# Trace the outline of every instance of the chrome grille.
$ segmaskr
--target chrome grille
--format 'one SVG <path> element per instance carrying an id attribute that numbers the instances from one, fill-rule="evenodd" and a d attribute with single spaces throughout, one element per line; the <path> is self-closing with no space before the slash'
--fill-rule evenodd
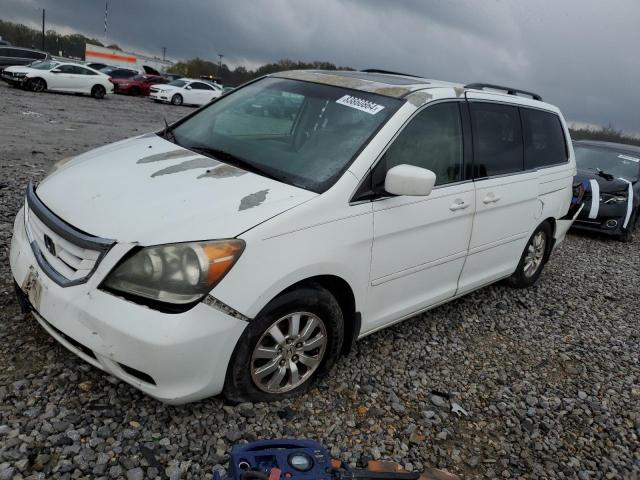
<path id="1" fill-rule="evenodd" d="M 66 279 L 70 281 L 81 280 L 85 279 L 93 270 L 102 252 L 79 247 L 59 235 L 48 227 L 35 215 L 31 209 L 27 209 L 26 214 L 26 227 L 29 231 L 31 241 L 35 242 L 46 261 L 50 264 L 52 268 Z"/>

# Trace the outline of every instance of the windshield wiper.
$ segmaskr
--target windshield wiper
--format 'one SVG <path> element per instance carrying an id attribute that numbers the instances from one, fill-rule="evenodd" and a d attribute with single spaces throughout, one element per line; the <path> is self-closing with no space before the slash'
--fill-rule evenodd
<path id="1" fill-rule="evenodd" d="M 212 147 L 200 146 L 185 146 L 183 147 L 211 157 L 245 170 L 250 171 L 274 180 L 281 181 L 283 179 L 276 176 L 264 169 L 247 160 L 226 151 Z"/>
<path id="2" fill-rule="evenodd" d="M 605 179 L 610 181 L 614 180 L 615 177 L 611 174 L 604 171 L 598 168 L 596 168 L 597 174 Z"/>
<path id="3" fill-rule="evenodd" d="M 166 117 L 164 117 L 165 128 L 163 129 L 162 134 L 163 138 L 164 138 L 171 141 L 177 145 L 180 145 L 175 135 L 171 129 L 166 119 Z"/>

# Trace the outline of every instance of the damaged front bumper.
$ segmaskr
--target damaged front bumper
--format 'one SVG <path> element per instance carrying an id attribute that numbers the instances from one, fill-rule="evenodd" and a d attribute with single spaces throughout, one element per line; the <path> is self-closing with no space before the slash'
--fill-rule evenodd
<path id="1" fill-rule="evenodd" d="M 98 285 L 122 256 L 130 249 L 131 245 L 116 244 L 104 257 L 93 274 L 85 283 L 63 287 L 48 276 L 38 263 L 29 241 L 24 225 L 24 208 L 16 216 L 10 254 L 10 265 L 22 306 L 31 310 L 38 323 L 62 345 L 87 362 L 117 377 L 156 399 L 173 404 L 180 404 L 219 394 L 223 388 L 228 364 L 236 344 L 248 323 L 201 302 L 189 311 L 179 314 L 163 313 L 134 303 L 98 289 Z"/>
<path id="2" fill-rule="evenodd" d="M 627 205 L 612 205 L 600 204 L 598 211 L 598 215 L 594 218 L 590 218 L 589 213 L 589 209 L 585 208 L 574 223 L 573 227 L 575 228 L 602 233 L 614 236 L 622 235 L 625 231 L 624 223 L 625 224 L 627 209 Z"/>

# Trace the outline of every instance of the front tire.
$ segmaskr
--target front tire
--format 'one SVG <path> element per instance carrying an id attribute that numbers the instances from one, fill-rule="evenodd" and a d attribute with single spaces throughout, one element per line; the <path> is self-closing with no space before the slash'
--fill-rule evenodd
<path id="1" fill-rule="evenodd" d="M 544 222 L 535 230 L 528 241 L 516 270 L 508 280 L 509 285 L 515 288 L 524 288 L 529 287 L 536 283 L 548 259 L 550 251 L 552 239 L 552 230 L 549 222 Z"/>
<path id="2" fill-rule="evenodd" d="M 171 103 L 176 106 L 178 106 L 182 105 L 183 101 L 183 97 L 179 94 L 175 94 L 171 99 Z"/>
<path id="3" fill-rule="evenodd" d="M 239 340 L 229 365 L 223 394 L 231 402 L 263 402 L 279 400 L 302 394 L 310 388 L 315 380 L 329 371 L 339 356 L 342 347 L 344 331 L 344 319 L 339 305 L 329 291 L 316 284 L 310 284 L 284 293 L 269 303 L 257 317 L 251 321 Z"/>
<path id="4" fill-rule="evenodd" d="M 47 85 L 45 80 L 41 78 L 35 78 L 29 80 L 29 88 L 34 92 L 38 93 L 43 92 L 47 89 Z"/>
<path id="5" fill-rule="evenodd" d="M 92 87 L 91 92 L 91 96 L 96 99 L 102 99 L 106 96 L 106 92 L 105 88 L 101 85 L 96 85 Z"/>

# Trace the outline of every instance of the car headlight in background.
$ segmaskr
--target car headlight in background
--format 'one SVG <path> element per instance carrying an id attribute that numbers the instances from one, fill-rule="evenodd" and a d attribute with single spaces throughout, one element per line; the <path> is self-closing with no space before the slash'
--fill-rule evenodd
<path id="1" fill-rule="evenodd" d="M 601 193 L 600 198 L 600 203 L 612 205 L 610 204 L 621 204 L 626 203 L 628 198 L 627 193 L 619 192 L 621 193 Z"/>
<path id="2" fill-rule="evenodd" d="M 109 274 L 101 286 L 105 289 L 132 295 L 154 301 L 178 305 L 192 304 L 205 296 L 228 272 L 240 256 L 244 248 L 244 241 L 235 239 L 204 242 L 196 242 L 172 244 L 141 248 L 120 262 Z"/>

